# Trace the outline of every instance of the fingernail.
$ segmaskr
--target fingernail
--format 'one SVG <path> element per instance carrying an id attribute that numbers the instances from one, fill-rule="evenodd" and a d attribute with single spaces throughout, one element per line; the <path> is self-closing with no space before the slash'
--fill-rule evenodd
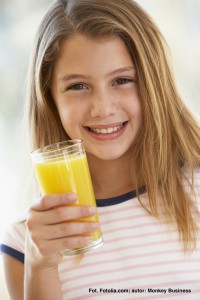
<path id="1" fill-rule="evenodd" d="M 87 243 L 88 243 L 92 242 L 93 238 L 92 236 L 86 236 L 85 238 Z"/>
<path id="2" fill-rule="evenodd" d="M 94 230 L 101 228 L 100 227 L 100 223 L 93 223 L 92 226 Z"/>
<path id="3" fill-rule="evenodd" d="M 67 200 L 73 201 L 77 200 L 77 195 L 75 194 L 66 194 L 67 198 Z"/>
<path id="4" fill-rule="evenodd" d="M 97 208 L 93 206 L 92 206 L 90 207 L 89 208 L 89 213 L 94 214 L 97 212 Z"/>

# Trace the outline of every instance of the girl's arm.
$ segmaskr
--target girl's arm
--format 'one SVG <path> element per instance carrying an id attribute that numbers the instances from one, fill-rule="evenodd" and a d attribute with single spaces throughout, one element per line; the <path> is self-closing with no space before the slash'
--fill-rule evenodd
<path id="1" fill-rule="evenodd" d="M 24 264 L 19 261 L 6 254 L 3 254 L 4 273 L 8 292 L 9 295 L 11 300 L 20 300 L 24 299 Z"/>
<path id="2" fill-rule="evenodd" d="M 27 300 L 36 300 L 34 299 L 41 300 L 62 300 L 62 294 L 61 289 L 58 272 L 57 268 L 53 269 L 37 269 L 32 268 L 27 264 L 25 267 L 24 285 L 25 287 L 24 294 L 24 299 Z"/>
<path id="3" fill-rule="evenodd" d="M 32 269 L 27 265 L 24 271 L 24 264 L 8 255 L 4 254 L 3 257 L 5 277 L 8 291 L 11 300 L 22 300 L 24 299 L 29 300 L 33 299 L 42 300 L 47 299 L 62 300 L 62 294 L 61 294 L 59 278 L 57 270 L 46 270 Z M 23 289 L 25 285 L 25 290 Z"/>

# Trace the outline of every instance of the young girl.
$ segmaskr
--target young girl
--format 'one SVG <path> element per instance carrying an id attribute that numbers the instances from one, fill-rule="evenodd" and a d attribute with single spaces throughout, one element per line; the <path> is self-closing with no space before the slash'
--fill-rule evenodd
<path id="1" fill-rule="evenodd" d="M 56 142 L 77 138 L 83 140 L 86 150 L 100 218 L 100 224 L 96 222 L 81 223 L 74 220 L 91 216 L 96 213 L 95 207 L 68 206 L 77 200 L 76 193 L 43 196 L 32 205 L 25 221 L 15 223 L 7 234 L 2 248 L 8 289 L 11 299 L 41 300 L 80 299 L 200 299 L 200 252 L 199 235 L 200 201 L 200 127 L 182 101 L 176 89 L 165 51 L 164 41 L 158 29 L 149 17 L 138 4 L 130 0 L 57 0 L 50 8 L 43 20 L 37 34 L 30 73 L 27 103 L 27 113 L 33 150 Z M 60 254 L 60 250 L 86 245 L 90 240 L 89 233 L 96 231 L 101 224 L 105 244 L 97 249 L 84 254 L 64 257 Z"/>

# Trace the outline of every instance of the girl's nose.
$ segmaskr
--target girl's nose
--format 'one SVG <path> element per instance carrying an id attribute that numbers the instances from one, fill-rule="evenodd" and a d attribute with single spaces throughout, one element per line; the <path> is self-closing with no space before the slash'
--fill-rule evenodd
<path id="1" fill-rule="evenodd" d="M 94 117 L 105 117 L 116 114 L 118 110 L 116 101 L 113 100 L 111 96 L 101 93 L 103 94 L 93 95 L 93 97 L 91 99 L 91 116 Z"/>

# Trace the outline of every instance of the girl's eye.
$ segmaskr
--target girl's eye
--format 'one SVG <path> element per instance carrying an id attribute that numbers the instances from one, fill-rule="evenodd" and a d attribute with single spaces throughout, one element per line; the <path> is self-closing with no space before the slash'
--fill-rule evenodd
<path id="1" fill-rule="evenodd" d="M 119 78 L 115 81 L 114 85 L 121 85 L 133 82 L 134 80 L 130 78 Z"/>
<path id="2" fill-rule="evenodd" d="M 80 83 L 76 83 L 78 84 L 74 84 L 68 87 L 67 90 L 82 90 L 87 88 L 84 84 Z"/>

